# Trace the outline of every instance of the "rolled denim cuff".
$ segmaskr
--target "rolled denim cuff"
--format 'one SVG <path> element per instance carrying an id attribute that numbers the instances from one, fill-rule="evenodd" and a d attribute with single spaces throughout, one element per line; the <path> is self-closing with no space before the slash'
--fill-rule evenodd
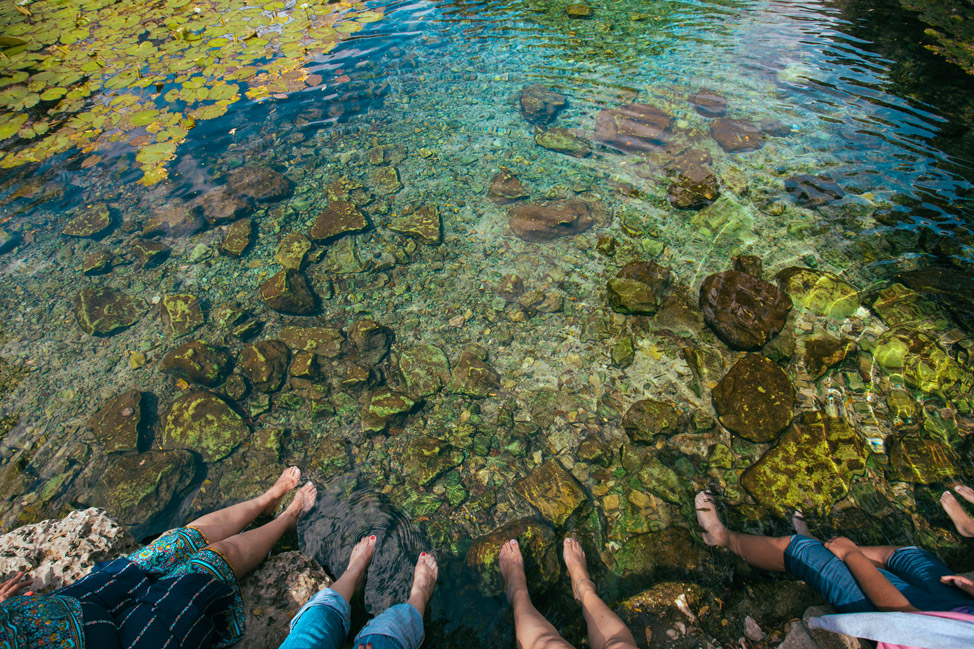
<path id="1" fill-rule="evenodd" d="M 423 619 L 415 607 L 407 603 L 402 603 L 391 607 L 373 619 L 360 631 L 355 640 L 354 645 L 364 644 L 369 636 L 384 636 L 391 639 L 402 649 L 418 649 L 424 641 Z"/>
<path id="2" fill-rule="evenodd" d="M 302 606 L 292 619 L 290 623 L 290 629 L 293 630 L 298 619 L 309 609 L 316 606 L 327 608 L 335 612 L 341 619 L 344 633 L 343 638 L 348 636 L 350 628 L 350 604 L 338 593 L 330 588 L 325 588 L 318 592 Z"/>

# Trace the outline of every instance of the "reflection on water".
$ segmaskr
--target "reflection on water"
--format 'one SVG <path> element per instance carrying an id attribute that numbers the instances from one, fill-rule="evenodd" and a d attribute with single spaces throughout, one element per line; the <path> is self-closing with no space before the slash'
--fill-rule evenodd
<path id="1" fill-rule="evenodd" d="M 441 585 L 431 610 L 444 643 L 462 637 L 466 646 L 502 646 L 512 640 L 496 576 L 485 566 L 483 536 L 511 523 L 557 545 L 567 531 L 583 539 L 593 573 L 613 600 L 630 596 L 661 579 L 684 578 L 742 598 L 731 562 L 693 542 L 692 493 L 706 485 L 722 492 L 733 525 L 782 533 L 783 491 L 741 478 L 776 446 L 717 426 L 713 388 L 741 357 L 704 325 L 697 294 L 705 278 L 734 265 L 787 287 L 795 303 L 776 338 L 762 348 L 794 384 L 799 425 L 771 440 L 802 432 L 807 448 L 829 448 L 829 487 L 807 495 L 806 514 L 815 525 L 873 541 L 924 542 L 949 555 L 960 547 L 935 499 L 945 483 L 970 476 L 972 259 L 971 153 L 949 135 L 969 130 L 944 94 L 902 80 L 913 59 L 931 54 L 871 43 L 879 29 L 859 2 L 592 2 L 590 18 L 570 18 L 561 2 L 370 2 L 383 15 L 304 67 L 322 83 L 260 101 L 240 100 L 222 117 L 195 124 L 169 164 L 169 180 L 146 188 L 130 147 L 118 145 L 92 166 L 82 151 L 7 170 L 0 183 L 0 395 L 4 395 L 0 423 L 0 516 L 6 526 L 94 502 L 145 534 L 251 494 L 286 463 L 306 467 L 320 483 L 318 509 L 300 526 L 304 549 L 339 574 L 356 539 L 372 531 L 381 537 L 365 600 L 372 612 L 406 598 L 415 553 L 432 547 L 441 562 Z M 539 243 L 511 233 L 517 204 L 545 202 L 584 212 L 569 236 Z M 607 285 L 631 261 L 659 263 L 656 303 L 632 316 L 610 304 Z M 544 611 L 565 624 L 570 640 L 581 635 L 565 578 L 542 571 L 532 589 Z M 229 421 L 197 437 L 169 422 L 199 399 Z M 627 415 L 634 401 L 657 400 L 676 423 L 644 437 Z M 305 278 L 312 300 L 274 301 L 266 286 L 285 267 Z M 126 324 L 89 317 L 108 287 Z M 521 91 L 537 84 L 551 114 L 524 109 Z M 167 356 L 193 340 L 199 368 Z M 825 298 L 789 279 L 825 277 Z M 352 225 L 320 222 L 339 203 Z M 636 140 L 608 127 L 616 119 L 638 131 Z M 958 102 L 970 106 L 969 84 L 957 83 Z M 833 453 L 836 438 L 854 450 L 855 458 Z"/>

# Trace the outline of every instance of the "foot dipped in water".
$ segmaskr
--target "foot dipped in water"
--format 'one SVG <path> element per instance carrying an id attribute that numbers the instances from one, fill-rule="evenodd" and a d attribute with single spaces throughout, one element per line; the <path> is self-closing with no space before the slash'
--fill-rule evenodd
<path id="1" fill-rule="evenodd" d="M 504 543 L 499 553 L 499 567 L 505 583 L 505 590 L 508 601 L 513 605 L 516 594 L 520 591 L 528 592 L 523 560 L 517 540 L 511 539 Z"/>
<path id="2" fill-rule="evenodd" d="M 309 481 L 297 491 L 293 499 L 282 515 L 291 517 L 294 524 L 314 508 L 317 500 L 317 492 L 316 488 L 312 482 Z"/>
<path id="3" fill-rule="evenodd" d="M 419 557 L 415 566 L 412 586 L 407 603 L 411 604 L 422 616 L 432 596 L 438 575 L 438 565 L 435 557 L 426 552 L 422 552 Z"/>
<path id="4" fill-rule="evenodd" d="M 569 537 L 564 540 L 563 556 L 571 581 L 573 596 L 577 603 L 582 604 L 584 595 L 590 591 L 595 593 L 595 585 L 589 576 L 585 554 L 579 542 L 575 539 Z"/>
<path id="5" fill-rule="evenodd" d="M 707 491 L 700 491 L 695 498 L 695 506 L 698 523 L 704 530 L 703 538 L 704 542 L 711 546 L 717 546 L 728 547 L 730 536 L 729 532 L 717 515 L 715 502 L 711 493 Z"/>
<path id="6" fill-rule="evenodd" d="M 945 491 L 940 498 L 943 508 L 951 519 L 960 535 L 966 537 L 974 537 L 974 520 L 963 508 L 951 492 Z M 971 500 L 966 493 L 961 491 L 962 487 L 955 487 L 955 490 L 967 499 Z M 970 491 L 969 487 L 963 487 L 964 490 Z"/>
<path id="7" fill-rule="evenodd" d="M 277 509 L 283 497 L 300 484 L 301 476 L 301 470 L 295 465 L 284 470 L 273 486 L 257 498 L 264 504 L 261 514 L 269 516 L 273 515 Z"/>
<path id="8" fill-rule="evenodd" d="M 811 533 L 808 525 L 801 509 L 796 509 L 792 518 L 792 524 L 793 528 L 797 534 L 809 538 L 815 538 Z"/>

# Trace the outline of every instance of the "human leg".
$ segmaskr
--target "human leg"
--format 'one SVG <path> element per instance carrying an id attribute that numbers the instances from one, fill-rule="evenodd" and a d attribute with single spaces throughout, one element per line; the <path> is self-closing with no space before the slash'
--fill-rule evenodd
<path id="1" fill-rule="evenodd" d="M 509 540 L 503 545 L 499 554 L 500 569 L 505 582 L 505 591 L 514 611 L 515 632 L 518 649 L 572 649 L 571 645 L 564 640 L 553 626 L 537 610 L 531 602 L 528 592 L 522 556 L 516 540 Z"/>
<path id="2" fill-rule="evenodd" d="M 974 536 L 974 519 L 964 509 L 951 492 L 945 491 L 941 497 L 941 504 L 948 515 L 951 519 L 960 535 L 969 538 Z M 964 497 L 974 503 L 974 494 L 966 493 L 972 490 L 968 487 L 959 486 L 954 488 Z"/>
<path id="3" fill-rule="evenodd" d="M 716 505 L 710 492 L 702 491 L 696 495 L 695 504 L 698 522 L 705 531 L 703 538 L 708 545 L 726 547 L 749 564 L 759 568 L 780 572 L 785 572 L 784 553 L 792 537 L 769 537 L 736 533 L 728 530 L 720 520 L 716 512 Z"/>
<path id="4" fill-rule="evenodd" d="M 281 475 L 272 487 L 262 494 L 253 499 L 207 514 L 191 522 L 186 526 L 199 530 L 210 544 L 218 542 L 238 533 L 262 514 L 273 514 L 284 495 L 296 487 L 301 479 L 301 471 L 296 467 L 289 467 Z"/>
<path id="5" fill-rule="evenodd" d="M 896 548 L 887 561 L 888 570 L 904 581 L 911 587 L 903 592 L 915 607 L 921 610 L 946 610 L 974 604 L 974 599 L 968 593 L 953 585 L 941 582 L 941 578 L 955 574 L 952 570 L 931 553 L 916 546 Z"/>
<path id="6" fill-rule="evenodd" d="M 221 541 L 210 544 L 207 548 L 221 554 L 234 569 L 236 576 L 240 578 L 252 570 L 263 561 L 269 551 L 285 532 L 294 527 L 301 516 L 311 509 L 315 504 L 317 493 L 313 484 L 309 482 L 298 491 L 289 507 L 277 518 L 261 527 L 231 536 Z"/>
<path id="7" fill-rule="evenodd" d="M 407 602 L 393 606 L 371 620 L 359 633 L 352 644 L 357 649 L 418 649 L 424 640 L 423 615 L 433 592 L 438 574 L 438 567 L 435 558 L 430 554 L 423 552 L 418 559 L 415 567 L 412 587 Z"/>
<path id="8" fill-rule="evenodd" d="M 575 539 L 565 538 L 563 555 L 571 579 L 573 594 L 582 607 L 583 615 L 586 622 L 591 649 L 636 649 L 635 640 L 628 628 L 622 621 L 597 595 L 594 582 L 589 578 L 584 551 Z"/>

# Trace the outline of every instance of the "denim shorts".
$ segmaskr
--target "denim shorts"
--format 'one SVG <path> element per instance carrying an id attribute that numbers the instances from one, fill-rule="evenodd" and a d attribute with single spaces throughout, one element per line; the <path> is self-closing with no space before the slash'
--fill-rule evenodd
<path id="1" fill-rule="evenodd" d="M 918 547 L 912 546 L 896 549 L 889 558 L 886 568 L 879 570 L 914 607 L 922 611 L 950 611 L 974 608 L 974 599 L 958 588 L 941 582 L 940 577 L 955 574 L 948 567 L 930 553 Z M 785 567 L 787 572 L 807 582 L 840 613 L 867 612 L 876 610 L 859 586 L 846 564 L 831 552 L 819 541 L 794 534 L 785 552 Z"/>
<path id="2" fill-rule="evenodd" d="M 350 605 L 334 590 L 325 588 L 312 597 L 298 612 L 291 621 L 289 635 L 279 649 L 341 649 L 350 628 Z M 359 632 L 354 641 L 354 647 L 369 644 L 375 649 L 417 649 L 422 644 L 424 636 L 422 615 L 410 604 L 402 603 L 391 607 L 374 618 Z"/>

